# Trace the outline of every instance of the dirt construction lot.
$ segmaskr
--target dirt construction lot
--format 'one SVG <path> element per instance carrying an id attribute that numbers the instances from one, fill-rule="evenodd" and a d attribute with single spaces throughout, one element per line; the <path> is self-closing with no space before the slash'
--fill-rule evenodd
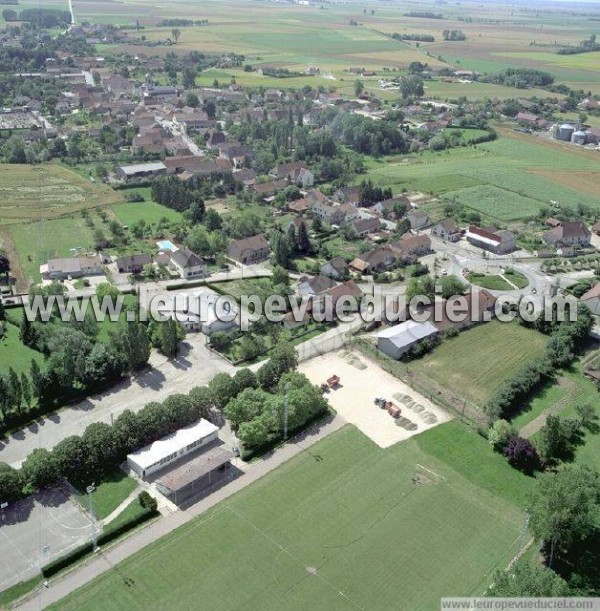
<path id="1" fill-rule="evenodd" d="M 331 405 L 343 419 L 354 425 L 381 447 L 387 447 L 451 419 L 450 415 L 397 379 L 380 368 L 377 364 L 354 352 L 341 351 L 314 358 L 300 364 L 299 368 L 314 384 L 321 385 L 329 376 L 337 375 L 340 379 L 340 385 L 326 394 Z M 394 419 L 386 410 L 375 405 L 374 400 L 378 397 L 382 397 L 390 401 L 401 410 L 400 418 Z"/>
<path id="2" fill-rule="evenodd" d="M 39 568 L 92 538 L 93 534 L 93 525 L 89 516 L 63 492 L 57 489 L 49 489 L 14 504 L 3 510 L 0 525 L 0 590 L 31 578 L 39 573 Z"/>

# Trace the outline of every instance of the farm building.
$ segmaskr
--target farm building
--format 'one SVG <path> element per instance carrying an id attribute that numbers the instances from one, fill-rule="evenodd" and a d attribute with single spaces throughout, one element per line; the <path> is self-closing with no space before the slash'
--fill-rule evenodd
<path id="1" fill-rule="evenodd" d="M 172 434 L 162 438 L 147 446 L 127 456 L 128 467 L 140 477 L 145 478 L 159 471 L 168 465 L 198 449 L 209 444 L 217 439 L 218 427 L 204 419 L 200 419 L 197 423 L 181 429 Z"/>
<path id="2" fill-rule="evenodd" d="M 430 321 L 420 322 L 409 320 L 384 330 L 377 334 L 377 348 L 389 356 L 397 360 L 407 353 L 411 348 L 424 339 L 437 335 L 439 331 Z"/>
<path id="3" fill-rule="evenodd" d="M 149 162 L 145 163 L 125 166 L 120 166 L 117 171 L 117 175 L 119 178 L 127 180 L 137 178 L 141 178 L 165 175 L 167 172 L 167 168 L 163 162 Z"/>
<path id="4" fill-rule="evenodd" d="M 591 239 L 591 233 L 585 224 L 579 220 L 572 222 L 566 222 L 546 232 L 542 236 L 542 240 L 547 244 L 558 247 L 565 246 L 589 246 Z"/>
<path id="5" fill-rule="evenodd" d="M 470 225 L 466 234 L 467 240 L 473 245 L 498 254 L 505 254 L 514 251 L 516 247 L 516 238 L 514 234 L 507 230 L 497 230 L 494 228 L 481 228 L 474 225 Z"/>

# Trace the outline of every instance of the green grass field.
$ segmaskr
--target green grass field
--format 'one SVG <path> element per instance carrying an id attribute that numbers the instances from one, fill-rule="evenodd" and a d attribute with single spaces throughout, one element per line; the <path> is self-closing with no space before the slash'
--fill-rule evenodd
<path id="1" fill-rule="evenodd" d="M 468 278 L 469 282 L 478 286 L 491 290 L 500 290 L 505 291 L 514 289 L 509 283 L 504 280 L 501 276 L 489 274 L 471 273 Z"/>
<path id="2" fill-rule="evenodd" d="M 579 362 L 575 362 L 569 368 L 558 373 L 556 381 L 547 385 L 521 407 L 521 411 L 512 421 L 515 426 L 520 429 L 548 410 L 564 415 L 566 414 L 575 415 L 574 408 L 578 403 L 590 402 L 593 404 L 597 403 L 598 391 L 595 385 L 583 375 L 583 368 Z M 600 463 L 600 454 L 597 458 L 597 463 Z"/>
<path id="3" fill-rule="evenodd" d="M 110 209 L 122 224 L 130 226 L 137 222 L 142 220 L 149 224 L 156 223 L 165 218 L 169 221 L 178 221 L 182 219 L 182 215 L 176 211 L 151 201 L 128 203 L 117 204 Z"/>
<path id="4" fill-rule="evenodd" d="M 488 586 L 494 569 L 504 567 L 516 551 L 522 517 L 519 502 L 534 481 L 511 469 L 502 458 L 493 454 L 484 440 L 453 422 L 383 451 L 353 427 L 347 426 L 185 526 L 153 544 L 51 608 L 58 609 L 142 609 L 151 608 L 188 609 L 199 604 L 213 611 L 246 608 L 264 611 L 307 609 L 330 611 L 353 609 L 385 610 L 399 607 L 419 611 L 436 609 L 441 596 L 479 594 Z M 412 483 L 416 473 L 424 477 L 420 486 Z M 456 463 L 456 449 L 468 449 Z M 136 584 L 131 588 L 124 583 L 124 576 Z"/>
<path id="5" fill-rule="evenodd" d="M 130 493 L 134 491 L 137 485 L 136 481 L 121 471 L 117 470 L 107 475 L 105 479 L 97 485 L 95 490 L 92 494 L 92 501 L 94 514 L 97 519 L 102 520 L 108 516 L 127 498 Z M 83 506 L 88 507 L 88 500 L 87 495 L 83 494 L 79 497 L 79 501 Z"/>
<path id="6" fill-rule="evenodd" d="M 93 234 L 79 215 L 24 224 L 11 225 L 8 229 L 14 243 L 22 269 L 26 277 L 36 282 L 40 282 L 39 266 L 47 262 L 49 258 L 67 257 L 71 256 L 70 249 L 75 248 L 91 249 L 93 245 Z"/>
<path id="7" fill-rule="evenodd" d="M 25 372 L 29 374 L 32 358 L 40 362 L 44 359 L 41 354 L 22 344 L 19 338 L 19 328 L 11 324 L 6 324 L 4 335 L 0 340 L 0 372 L 7 373 L 11 366 L 17 373 Z"/>
<path id="8" fill-rule="evenodd" d="M 431 379 L 454 392 L 456 396 L 464 397 L 482 407 L 502 385 L 518 368 L 543 352 L 547 340 L 543 335 L 514 323 L 502 323 L 497 320 L 461 332 L 458 336 L 445 341 L 431 352 L 410 364 L 411 371 Z"/>
<path id="9" fill-rule="evenodd" d="M 476 273 L 471 273 L 469 276 L 469 281 L 478 286 L 491 290 L 499 290 L 506 291 L 515 290 L 514 285 L 518 288 L 525 288 L 528 284 L 527 278 L 521 273 L 509 270 L 504 273 L 504 278 L 499 275 Z M 512 285 L 504 279 L 507 278 L 512 284 Z"/>

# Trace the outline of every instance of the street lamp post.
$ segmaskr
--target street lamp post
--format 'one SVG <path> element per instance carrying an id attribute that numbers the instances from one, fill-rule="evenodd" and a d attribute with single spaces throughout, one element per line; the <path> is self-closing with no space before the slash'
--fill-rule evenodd
<path id="1" fill-rule="evenodd" d="M 95 553 L 98 549 L 98 545 L 97 541 L 98 535 L 98 531 L 96 523 L 96 520 L 93 508 L 93 504 L 92 495 L 95 490 L 95 482 L 86 487 L 86 491 L 88 498 L 88 509 L 93 521 L 93 550 Z"/>

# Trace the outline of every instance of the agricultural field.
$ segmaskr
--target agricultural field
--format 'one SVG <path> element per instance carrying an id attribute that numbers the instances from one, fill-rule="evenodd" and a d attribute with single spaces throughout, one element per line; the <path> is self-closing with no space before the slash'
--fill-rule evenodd
<path id="1" fill-rule="evenodd" d="M 536 136 L 518 134 L 499 126 L 500 138 L 492 142 L 437 153 L 433 152 L 369 161 L 367 165 L 370 178 L 384 186 L 391 186 L 396 193 L 404 189 L 421 191 L 442 197 L 442 200 L 454 200 L 479 213 L 491 222 L 512 223 L 536 214 L 542 206 L 548 206 L 552 200 L 573 208 L 579 202 L 595 209 L 600 208 L 596 193 L 600 188 L 600 173 L 595 152 L 563 146 Z"/>
<path id="2" fill-rule="evenodd" d="M 433 610 L 443 595 L 478 595 L 488 586 L 494 569 L 503 568 L 518 549 L 523 503 L 533 481 L 510 468 L 503 458 L 492 453 L 486 441 L 455 423 L 447 423 L 401 444 L 382 450 L 354 427 L 346 426 L 265 477 L 129 559 L 50 608 L 88 610 L 101 608 L 120 609 L 168 608 L 189 609 L 202 599 L 203 605 L 215 611 L 243 607 L 262 609 L 309 609 L 333 611 L 358 607 L 375 611 L 397 607 L 400 588 L 403 607 L 419 611 Z"/>
<path id="3" fill-rule="evenodd" d="M 482 407 L 512 374 L 521 366 L 542 353 L 545 348 L 547 339 L 544 335 L 514 323 L 502 323 L 498 321 L 492 321 L 462 332 L 456 337 L 447 340 L 423 357 L 410 363 L 410 370 L 423 378 L 429 378 L 479 406 Z"/>
<path id="4" fill-rule="evenodd" d="M 113 204 L 122 201 L 122 195 L 103 184 L 95 183 L 66 167 L 54 163 L 37 165 L 20 165 L 4 164 L 0 165 L 0 224 L 11 224 L 56 218 L 83 209 Z"/>
<path id="5" fill-rule="evenodd" d="M 466 2 L 454 5 L 441 5 L 433 1 L 420 2 L 417 8 L 443 14 L 443 19 L 407 18 L 405 12 L 416 9 L 414 4 L 403 2 L 370 8 L 350 3 L 326 3 L 319 7 L 226 0 L 209 0 L 199 4 L 183 0 L 157 5 L 146 0 L 127 0 L 121 3 L 73 0 L 77 19 L 106 23 L 134 25 L 137 19 L 145 28 L 143 33 L 149 41 L 170 39 L 170 28 L 156 26 L 165 18 L 209 19 L 208 25 L 181 28 L 182 34 L 177 45 L 154 47 L 151 52 L 163 55 L 169 52 L 183 53 L 195 50 L 207 53 L 233 52 L 244 55 L 252 65 L 280 66 L 302 71 L 309 65 L 318 65 L 337 87 L 348 67 L 359 66 L 374 70 L 405 68 L 413 61 L 420 61 L 434 68 L 445 65 L 487 73 L 514 67 L 528 67 L 551 72 L 557 80 L 577 89 L 600 91 L 600 85 L 594 74 L 598 54 L 562 56 L 554 53 L 560 46 L 577 44 L 594 30 L 593 25 L 575 12 L 550 10 L 542 7 L 534 12 L 525 6 L 512 8 L 509 16 L 503 4 Z M 437 81 L 431 83 L 429 93 L 443 98 L 470 97 L 514 97 L 514 89 L 481 83 L 444 83 Z M 436 42 L 420 43 L 398 41 L 385 36 L 394 32 L 433 35 Z M 466 41 L 450 42 L 442 40 L 443 29 L 459 29 L 465 33 Z M 125 50 L 134 54 L 140 51 L 139 45 L 118 45 L 99 48 L 103 54 Z M 279 87 L 303 87 L 297 79 L 279 79 Z M 244 84 L 257 84 L 260 74 L 243 76 Z M 528 95 L 547 96 L 547 92 L 528 90 Z M 317 86 L 323 78 L 312 78 Z"/>

